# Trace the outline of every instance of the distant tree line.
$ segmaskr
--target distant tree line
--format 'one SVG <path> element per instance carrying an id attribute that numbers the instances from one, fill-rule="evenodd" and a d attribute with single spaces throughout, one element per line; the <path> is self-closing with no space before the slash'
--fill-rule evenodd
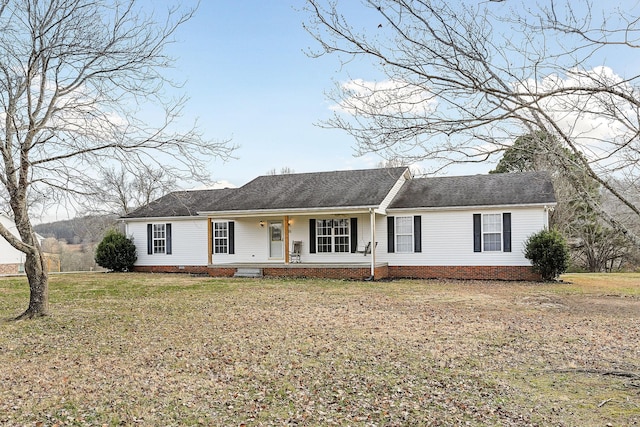
<path id="1" fill-rule="evenodd" d="M 35 225 L 34 230 L 43 237 L 42 248 L 44 252 L 57 256 L 60 262 L 60 271 L 64 272 L 75 271 L 94 271 L 100 268 L 95 261 L 95 248 L 109 230 L 119 230 L 123 228 L 118 219 L 117 215 L 94 215 L 78 217 L 73 219 Z"/>
<path id="2" fill-rule="evenodd" d="M 97 243 L 103 238 L 105 231 L 118 226 L 118 216 L 110 214 L 108 215 L 95 215 L 79 217 L 71 219 L 36 225 L 33 227 L 37 233 L 46 238 L 54 238 L 68 244 Z"/>

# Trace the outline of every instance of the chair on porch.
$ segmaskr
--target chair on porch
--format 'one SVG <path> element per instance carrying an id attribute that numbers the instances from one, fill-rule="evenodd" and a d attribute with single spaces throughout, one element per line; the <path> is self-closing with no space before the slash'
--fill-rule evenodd
<path id="1" fill-rule="evenodd" d="M 359 253 L 363 253 L 366 257 L 366 255 L 371 254 L 372 247 L 372 243 L 370 240 L 366 245 L 364 249 L 365 250 L 358 250 L 355 252 Z M 378 242 L 375 242 L 375 247 L 377 247 Z"/>
<path id="2" fill-rule="evenodd" d="M 301 263 L 301 259 L 302 241 L 293 241 L 292 248 L 291 253 L 290 251 L 289 258 L 291 263 Z"/>
<path id="3" fill-rule="evenodd" d="M 364 254 L 365 256 L 369 254 L 371 254 L 372 250 L 372 242 L 368 242 L 367 246 L 365 248 Z M 374 245 L 373 244 L 373 249 L 374 251 L 377 246 L 378 242 L 376 241 Z"/>

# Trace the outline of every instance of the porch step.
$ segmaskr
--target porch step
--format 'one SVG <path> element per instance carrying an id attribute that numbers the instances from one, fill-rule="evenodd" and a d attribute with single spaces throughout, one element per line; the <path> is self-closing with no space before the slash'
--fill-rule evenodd
<path id="1" fill-rule="evenodd" d="M 234 277 L 240 277 L 259 278 L 263 277 L 263 273 L 262 269 L 258 268 L 237 268 L 236 273 L 235 272 Z"/>

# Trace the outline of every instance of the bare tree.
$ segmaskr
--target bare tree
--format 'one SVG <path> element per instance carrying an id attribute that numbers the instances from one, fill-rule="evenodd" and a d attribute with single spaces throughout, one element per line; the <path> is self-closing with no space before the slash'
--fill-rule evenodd
<path id="1" fill-rule="evenodd" d="M 18 318 L 36 317 L 48 314 L 48 280 L 42 251 L 33 231 L 30 210 L 37 203 L 57 203 L 95 193 L 97 165 L 114 164 L 140 165 L 167 163 L 164 169 L 169 174 L 199 176 L 205 169 L 205 162 L 213 156 L 229 157 L 233 147 L 226 142 L 214 142 L 204 139 L 195 126 L 187 131 L 174 131 L 185 98 L 168 99 L 166 89 L 173 84 L 161 72 L 173 62 L 164 52 L 167 45 L 173 42 L 177 29 L 192 17 L 194 10 L 167 9 L 163 15 L 143 8 L 136 0 L 2 0 L 0 4 L 0 143 L 0 177 L 2 196 L 8 202 L 19 233 L 19 239 L 0 225 L 0 233 L 12 246 L 25 253 L 25 268 L 30 288 L 29 307 Z M 151 110 L 160 120 L 155 123 L 146 123 L 141 116 Z"/>
<path id="2" fill-rule="evenodd" d="M 114 167 L 103 170 L 99 181 L 100 187 L 99 192 L 98 209 L 102 210 L 106 209 L 113 213 L 121 215 L 127 214 L 142 206 L 147 204 L 163 195 L 173 191 L 177 188 L 176 177 L 167 173 L 164 169 L 144 165 L 141 169 L 129 172 L 122 166 L 118 170 Z"/>
<path id="3" fill-rule="evenodd" d="M 505 2 L 453 2 L 442 0 L 363 0 L 361 8 L 339 9 L 345 5 L 333 0 L 307 0 L 306 8 L 310 18 L 306 28 L 321 47 L 311 55 L 335 54 L 340 56 L 343 67 L 370 63 L 377 72 L 376 80 L 355 79 L 339 83 L 331 95 L 336 104 L 334 117 L 324 125 L 345 130 L 356 138 L 359 153 L 376 152 L 388 158 L 406 158 L 438 160 L 443 167 L 456 162 L 485 162 L 510 145 L 517 136 L 541 131 L 562 142 L 576 155 L 562 158 L 560 166 L 576 192 L 613 228 L 640 248 L 640 236 L 633 228 L 640 218 L 640 201 L 619 190 L 614 183 L 623 178 L 637 185 L 640 172 L 640 76 L 636 70 L 614 70 L 605 64 L 609 57 L 636 57 L 640 44 L 640 4 L 626 1 L 617 8 L 605 3 L 600 10 L 588 1 L 549 1 L 533 4 L 512 0 Z M 583 170 L 633 213 L 632 224 L 608 213 L 583 185 L 585 181 L 571 175 L 574 170 Z"/>
<path id="4" fill-rule="evenodd" d="M 376 164 L 376 167 L 381 168 L 393 168 L 397 167 L 408 166 L 408 162 L 404 161 L 406 160 L 395 158 L 390 159 L 381 161 Z"/>
<path id="5" fill-rule="evenodd" d="M 274 168 L 270 169 L 266 174 L 272 176 L 280 174 L 280 175 L 291 174 L 295 173 L 295 170 L 290 167 L 286 166 L 281 168 L 279 172 Z"/>

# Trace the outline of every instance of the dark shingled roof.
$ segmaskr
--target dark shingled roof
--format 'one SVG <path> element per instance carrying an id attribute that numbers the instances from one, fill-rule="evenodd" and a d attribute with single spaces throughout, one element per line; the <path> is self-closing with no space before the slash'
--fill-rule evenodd
<path id="1" fill-rule="evenodd" d="M 204 190 L 178 191 L 170 193 L 122 217 L 125 218 L 139 218 L 162 217 L 196 216 L 198 211 L 204 210 L 212 208 L 221 199 L 237 189 L 214 189 Z"/>
<path id="2" fill-rule="evenodd" d="M 287 209 L 328 208 L 339 208 L 379 206 L 407 168 L 390 168 L 261 176 L 239 188 L 173 192 L 154 201 L 122 218 L 134 218 L 196 216 L 198 212 L 248 211 Z M 415 178 L 406 181 L 388 208 L 425 208 L 538 204 L 552 203 L 556 201 L 550 177 L 546 172 L 523 172 L 517 173 L 446 177 Z"/>
<path id="3" fill-rule="evenodd" d="M 546 172 L 522 172 L 512 173 L 447 177 L 433 177 L 412 179 L 406 183 L 388 208 L 453 207 L 503 205 L 535 204 L 554 203 L 556 199 L 550 177 Z"/>
<path id="4" fill-rule="evenodd" d="M 235 190 L 217 204 L 213 205 L 209 208 L 199 209 L 203 211 L 238 211 L 284 209 L 345 207 L 377 206 L 381 203 L 401 176 L 407 171 L 406 167 L 292 174 L 261 176 Z"/>

